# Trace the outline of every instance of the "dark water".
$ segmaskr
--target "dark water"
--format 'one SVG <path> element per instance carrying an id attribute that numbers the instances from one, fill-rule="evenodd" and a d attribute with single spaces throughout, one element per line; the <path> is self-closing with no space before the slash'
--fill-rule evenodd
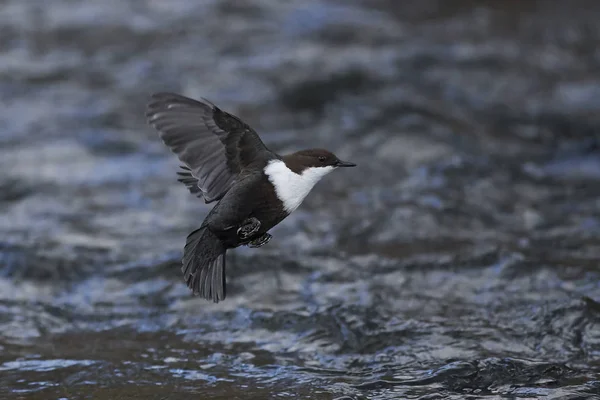
<path id="1" fill-rule="evenodd" d="M 600 398 L 600 5 L 592 1 L 331 1 L 132 1 L 4 0 L 0 10 L 0 398 L 15 399 L 361 399 Z M 164 89 L 208 98 L 252 124 L 271 148 L 283 153 L 312 146 L 329 148 L 360 168 L 335 172 L 318 185 L 299 210 L 273 231 L 274 239 L 260 250 L 241 248 L 229 254 L 229 298 L 218 306 L 192 297 L 182 281 L 178 263 L 185 238 L 210 210 L 176 181 L 177 162 L 143 121 L 144 106 L 149 93 Z"/>

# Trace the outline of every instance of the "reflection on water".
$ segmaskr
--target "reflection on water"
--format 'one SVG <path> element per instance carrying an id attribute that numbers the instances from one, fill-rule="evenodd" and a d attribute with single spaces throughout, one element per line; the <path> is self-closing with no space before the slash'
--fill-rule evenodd
<path id="1" fill-rule="evenodd" d="M 214 398 L 374 399 L 589 398 L 600 393 L 600 252 L 599 61 L 597 54 L 599 7 L 594 3 L 429 1 L 411 5 L 396 1 L 283 2 L 108 1 L 104 2 L 51 0 L 40 5 L 12 0 L 2 3 L 0 46 L 0 267 L 0 397 L 17 399 Z M 239 249 L 229 255 L 229 299 L 217 305 L 191 297 L 180 276 L 179 261 L 186 234 L 197 226 L 209 209 L 176 181 L 177 162 L 144 121 L 143 110 L 149 93 L 164 89 L 208 98 L 252 124 L 271 148 L 282 153 L 311 146 L 327 147 L 360 165 L 350 174 L 336 174 L 317 187 L 300 208 L 272 232 L 275 238 L 261 250 Z"/>

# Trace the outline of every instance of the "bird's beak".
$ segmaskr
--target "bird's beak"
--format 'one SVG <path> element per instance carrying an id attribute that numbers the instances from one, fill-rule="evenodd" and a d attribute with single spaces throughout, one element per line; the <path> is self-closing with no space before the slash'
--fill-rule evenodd
<path id="1" fill-rule="evenodd" d="M 338 161 L 336 165 L 338 167 L 355 167 L 356 165 L 356 164 L 349 162 L 342 161 Z"/>

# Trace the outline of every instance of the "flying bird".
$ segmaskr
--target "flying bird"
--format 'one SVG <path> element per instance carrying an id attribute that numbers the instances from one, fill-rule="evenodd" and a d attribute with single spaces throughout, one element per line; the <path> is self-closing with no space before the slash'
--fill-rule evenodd
<path id="1" fill-rule="evenodd" d="M 196 100 L 173 93 L 157 93 L 152 95 L 146 111 L 148 123 L 155 129 L 166 146 L 178 157 L 182 164 L 178 180 L 184 184 L 193 195 L 203 198 L 206 203 L 217 202 L 199 227 L 187 236 L 182 262 L 182 270 L 186 283 L 193 293 L 216 303 L 226 298 L 225 257 L 226 251 L 243 245 L 255 248 L 265 245 L 273 237 L 267 232 L 284 219 L 299 206 L 317 182 L 323 177 L 339 167 L 355 167 L 354 163 L 342 161 L 332 153 L 323 149 L 309 149 L 282 156 L 267 148 L 253 129 L 237 117 L 222 110 L 206 99 Z"/>

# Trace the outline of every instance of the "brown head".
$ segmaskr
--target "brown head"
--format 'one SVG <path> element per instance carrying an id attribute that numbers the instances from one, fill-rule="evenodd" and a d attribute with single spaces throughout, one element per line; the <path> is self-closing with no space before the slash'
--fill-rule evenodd
<path id="1" fill-rule="evenodd" d="M 284 156 L 283 159 L 287 167 L 294 172 L 301 175 L 303 171 L 309 168 L 321 168 L 334 169 L 340 167 L 354 167 L 356 164 L 349 162 L 342 161 L 332 153 L 324 149 L 306 149 L 308 150 L 303 150 Z"/>

